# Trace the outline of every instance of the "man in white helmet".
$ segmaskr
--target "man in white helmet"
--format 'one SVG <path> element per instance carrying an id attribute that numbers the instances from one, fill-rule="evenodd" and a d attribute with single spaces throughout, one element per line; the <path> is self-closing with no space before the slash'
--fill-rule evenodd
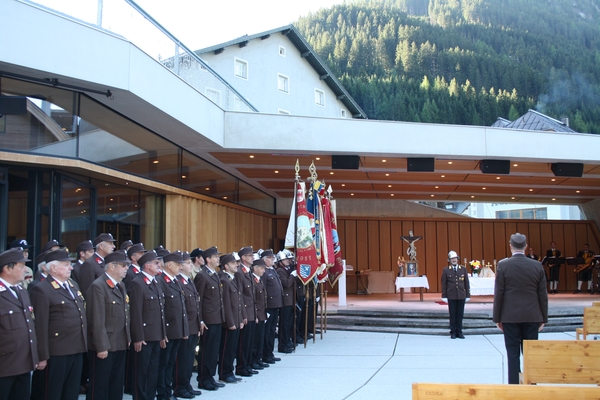
<path id="1" fill-rule="evenodd" d="M 461 266 L 458 262 L 459 258 L 455 251 L 448 252 L 448 260 L 450 264 L 447 268 L 444 268 L 441 280 L 442 286 L 442 300 L 448 304 L 450 319 L 450 329 L 451 339 L 456 339 L 457 337 L 461 339 L 465 338 L 462 331 L 465 302 L 470 299 L 470 290 L 468 274 L 465 266 Z"/>

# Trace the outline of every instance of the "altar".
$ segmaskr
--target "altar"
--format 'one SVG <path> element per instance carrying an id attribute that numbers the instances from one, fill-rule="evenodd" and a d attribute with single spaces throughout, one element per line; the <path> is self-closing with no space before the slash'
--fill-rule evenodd
<path id="1" fill-rule="evenodd" d="M 469 280 L 470 288 L 470 292 L 471 296 L 494 295 L 495 282 L 495 278 L 474 277 L 470 277 Z"/>
<path id="2" fill-rule="evenodd" d="M 420 301 L 423 302 L 423 288 L 429 289 L 428 281 L 426 276 L 419 277 L 397 277 L 395 282 L 396 290 L 400 292 L 400 301 L 404 301 L 404 288 L 411 288 L 415 287 L 420 289 Z"/>

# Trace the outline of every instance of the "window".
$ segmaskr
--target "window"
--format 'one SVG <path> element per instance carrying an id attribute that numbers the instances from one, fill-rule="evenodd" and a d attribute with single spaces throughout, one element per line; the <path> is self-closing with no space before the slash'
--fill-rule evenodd
<path id="1" fill-rule="evenodd" d="M 278 109 L 278 114 L 286 115 L 290 115 L 290 112 L 286 110 L 282 109 Z"/>
<path id="2" fill-rule="evenodd" d="M 287 76 L 280 74 L 278 74 L 278 90 L 285 93 L 289 93 L 289 79 Z"/>
<path id="3" fill-rule="evenodd" d="M 234 73 L 236 77 L 243 79 L 248 79 L 248 62 L 244 60 L 236 58 L 234 62 Z"/>
<path id="4" fill-rule="evenodd" d="M 279 46 L 279 55 L 283 57 L 286 57 L 286 48 L 282 46 Z"/>
<path id="5" fill-rule="evenodd" d="M 547 219 L 547 208 L 533 208 L 531 209 L 508 210 L 506 211 L 496 211 L 496 219 L 543 219 L 543 220 Z"/>
<path id="6" fill-rule="evenodd" d="M 342 109 L 341 110 L 341 116 L 342 118 L 346 118 L 346 110 Z"/>
<path id="7" fill-rule="evenodd" d="M 315 90 L 315 102 L 316 104 L 321 106 L 325 106 L 324 92 L 322 90 L 316 89 Z"/>

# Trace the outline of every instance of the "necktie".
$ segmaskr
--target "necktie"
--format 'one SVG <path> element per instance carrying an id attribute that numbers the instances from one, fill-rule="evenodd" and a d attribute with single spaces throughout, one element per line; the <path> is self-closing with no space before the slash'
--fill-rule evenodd
<path id="1" fill-rule="evenodd" d="M 455 265 L 454 267 L 454 271 L 456 272 L 457 271 L 457 267 Z"/>
<path id="2" fill-rule="evenodd" d="M 74 296 L 69 287 L 67 283 L 64 283 L 63 286 L 66 291 L 67 291 L 70 295 L 74 300 Z"/>
<path id="3" fill-rule="evenodd" d="M 10 288 L 13 292 L 14 296 L 19 300 L 21 300 L 20 291 L 19 293 L 19 288 L 16 286 L 10 286 Z"/>

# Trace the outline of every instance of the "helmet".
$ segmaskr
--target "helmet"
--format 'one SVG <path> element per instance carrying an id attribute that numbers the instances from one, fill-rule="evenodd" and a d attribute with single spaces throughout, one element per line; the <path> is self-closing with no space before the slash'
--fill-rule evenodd
<path id="1" fill-rule="evenodd" d="M 448 253 L 448 260 L 449 262 L 452 258 L 456 258 L 459 259 L 459 258 L 458 254 L 454 251 L 453 250 Z"/>
<path id="2" fill-rule="evenodd" d="M 232 252 L 234 253 L 231 253 L 234 257 L 236 261 L 240 261 L 241 260 L 237 252 Z"/>
<path id="3" fill-rule="evenodd" d="M 294 254 L 290 251 L 287 249 L 283 249 L 281 253 L 283 253 L 287 259 L 292 259 L 294 258 Z"/>
<path id="4" fill-rule="evenodd" d="M 283 252 L 285 251 L 279 251 L 276 255 L 276 261 L 279 262 L 282 260 L 287 258 L 285 253 Z"/>

